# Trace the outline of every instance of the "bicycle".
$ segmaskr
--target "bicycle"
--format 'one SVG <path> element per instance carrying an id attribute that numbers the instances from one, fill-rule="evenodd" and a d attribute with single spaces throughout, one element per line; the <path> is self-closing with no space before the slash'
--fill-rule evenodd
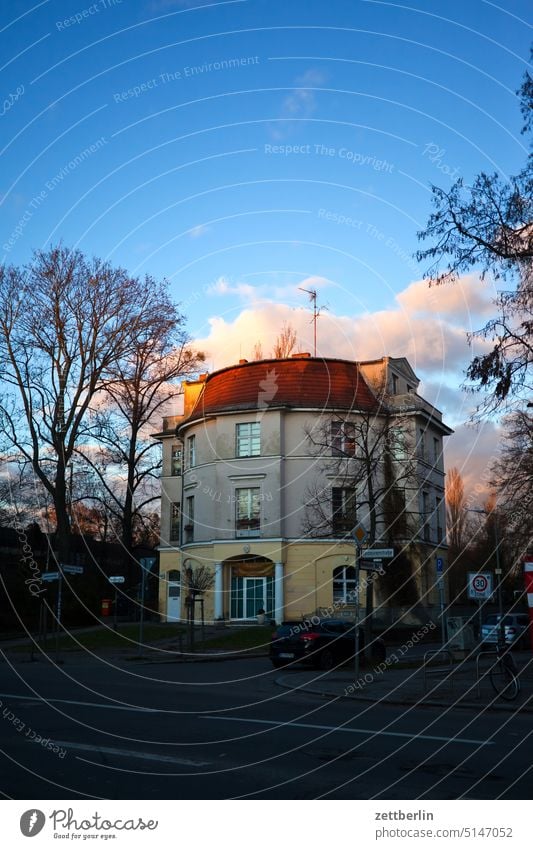
<path id="1" fill-rule="evenodd" d="M 520 681 L 518 675 L 518 671 L 514 660 L 510 652 L 510 647 L 498 641 L 496 652 L 496 658 L 489 671 L 489 677 L 493 688 L 497 695 L 507 701 L 511 701 L 515 700 L 520 692 Z"/>

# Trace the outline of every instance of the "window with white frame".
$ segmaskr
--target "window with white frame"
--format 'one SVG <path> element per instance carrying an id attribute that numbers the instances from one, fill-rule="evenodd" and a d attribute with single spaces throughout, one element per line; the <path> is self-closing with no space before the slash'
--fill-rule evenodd
<path id="1" fill-rule="evenodd" d="M 332 530 L 335 535 L 344 535 L 350 532 L 356 524 L 356 494 L 355 489 L 344 487 L 332 487 Z"/>
<path id="2" fill-rule="evenodd" d="M 341 566 L 333 569 L 333 603 L 337 602 L 354 603 L 356 595 L 356 581 L 355 568 L 352 566 Z"/>
<path id="3" fill-rule="evenodd" d="M 400 426 L 392 426 L 388 432 L 389 440 L 389 447 L 391 459 L 398 461 L 407 461 L 406 435 L 404 429 Z"/>
<path id="4" fill-rule="evenodd" d="M 184 530 L 184 535 L 185 543 L 190 543 L 194 541 L 194 496 L 188 496 L 185 501 Z"/>
<path id="5" fill-rule="evenodd" d="M 187 458 L 188 468 L 193 468 L 196 464 L 196 439 L 195 435 L 190 435 L 187 440 Z"/>
<path id="6" fill-rule="evenodd" d="M 335 420 L 331 422 L 331 438 L 332 456 L 341 456 L 354 457 L 356 453 L 356 440 L 355 423 L 347 421 Z"/>
<path id="7" fill-rule="evenodd" d="M 260 423 L 256 422 L 248 422 L 246 423 L 240 423 L 236 425 L 236 456 L 241 457 L 260 456 Z"/>
<path id="8" fill-rule="evenodd" d="M 170 507 L 170 541 L 177 542 L 179 543 L 180 537 L 180 529 L 181 511 L 179 502 L 173 502 Z"/>
<path id="9" fill-rule="evenodd" d="M 182 449 L 181 444 L 173 444 L 171 451 L 171 472 L 172 476 L 180 476 L 182 473 Z"/>
<path id="10" fill-rule="evenodd" d="M 236 537 L 259 536 L 260 532 L 260 510 L 261 500 L 259 487 L 253 487 L 249 488 L 240 488 L 236 490 Z"/>
<path id="11" fill-rule="evenodd" d="M 440 456 L 440 441 L 437 437 L 433 437 L 433 461 L 435 465 L 439 462 Z"/>

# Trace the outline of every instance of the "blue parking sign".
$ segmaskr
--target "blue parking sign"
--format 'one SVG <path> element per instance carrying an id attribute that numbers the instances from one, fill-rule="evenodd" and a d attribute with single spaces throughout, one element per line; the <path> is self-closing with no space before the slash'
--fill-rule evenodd
<path id="1" fill-rule="evenodd" d="M 436 570 L 437 574 L 441 574 L 443 571 L 444 562 L 443 558 L 437 556 L 436 561 Z"/>

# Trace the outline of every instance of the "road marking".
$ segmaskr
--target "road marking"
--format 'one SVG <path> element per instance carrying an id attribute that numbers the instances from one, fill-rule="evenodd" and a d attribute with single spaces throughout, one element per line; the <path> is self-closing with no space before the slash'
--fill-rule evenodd
<path id="1" fill-rule="evenodd" d="M 452 738 L 434 735 L 427 735 L 415 733 L 384 731 L 374 729 L 330 726 L 324 725 L 293 722 L 280 722 L 246 718 L 214 716 L 200 716 L 201 719 L 237 722 L 242 722 L 265 725 L 274 726 L 278 728 L 292 727 L 328 731 L 333 731 L 357 734 L 364 734 L 376 736 L 385 736 L 407 738 L 415 740 L 428 740 L 442 742 L 459 743 L 471 745 L 494 745 L 493 741 L 487 740 L 480 740 L 457 737 Z"/>
<path id="2" fill-rule="evenodd" d="M 11 699 L 15 702 L 22 701 L 27 701 L 34 702 L 43 706 L 50 703 L 65 704 L 83 706 L 87 706 L 92 708 L 113 709 L 133 712 L 150 713 L 168 713 L 168 711 L 139 707 L 108 704 L 60 699 L 55 699 L 51 698 L 47 699 L 34 696 L 26 696 L 15 694 L 8 694 L 0 693 L 0 698 Z"/>
<path id="3" fill-rule="evenodd" d="M 185 758 L 176 757 L 165 755 L 151 754 L 146 752 L 87 744 L 73 742 L 71 741 L 54 741 L 56 745 L 66 749 L 72 749 L 120 756 L 175 764 L 194 767 L 210 766 L 212 762 L 196 761 Z"/>

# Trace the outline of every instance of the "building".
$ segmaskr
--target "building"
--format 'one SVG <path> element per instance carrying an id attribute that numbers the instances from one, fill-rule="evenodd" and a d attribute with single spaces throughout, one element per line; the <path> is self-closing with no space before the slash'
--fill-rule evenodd
<path id="1" fill-rule="evenodd" d="M 204 594 L 206 620 L 254 621 L 259 610 L 277 621 L 297 619 L 325 608 L 351 610 L 354 602 L 354 544 L 349 535 L 358 522 L 371 529 L 375 545 L 393 545 L 395 556 L 375 583 L 376 607 L 436 605 L 435 557 L 445 557 L 445 529 L 443 439 L 452 432 L 442 421 L 441 413 L 417 394 L 419 381 L 405 358 L 388 357 L 365 362 L 315 358 L 302 353 L 283 360 L 244 361 L 184 384 L 184 414 L 166 418 L 160 434 L 163 453 L 160 565 L 160 613 L 165 620 L 186 618 L 187 571 L 207 566 L 214 574 L 214 587 Z"/>

